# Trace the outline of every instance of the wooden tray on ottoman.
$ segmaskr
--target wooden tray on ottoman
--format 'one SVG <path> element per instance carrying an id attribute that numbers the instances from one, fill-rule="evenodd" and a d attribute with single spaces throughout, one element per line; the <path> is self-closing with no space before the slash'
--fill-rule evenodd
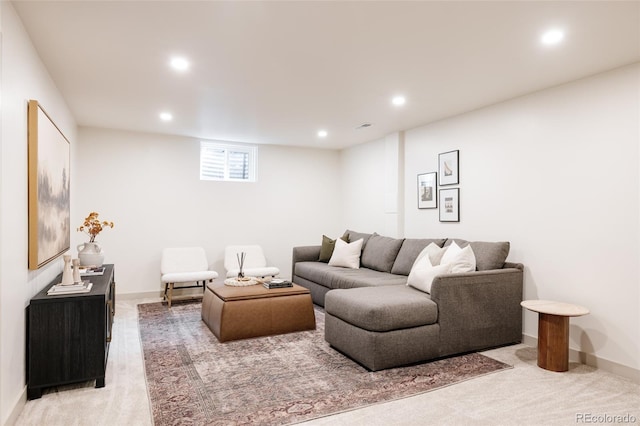
<path id="1" fill-rule="evenodd" d="M 309 290 L 296 284 L 289 288 L 267 289 L 261 285 L 257 285 L 242 287 L 235 287 L 212 283 L 207 285 L 202 304 L 202 319 L 220 342 L 263 336 L 315 329 L 315 318 L 311 296 Z"/>

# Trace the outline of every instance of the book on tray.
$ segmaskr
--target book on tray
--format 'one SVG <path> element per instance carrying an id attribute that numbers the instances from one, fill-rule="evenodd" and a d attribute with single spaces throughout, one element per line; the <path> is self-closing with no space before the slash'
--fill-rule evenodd
<path id="1" fill-rule="evenodd" d="M 270 281 L 265 281 L 263 284 L 264 287 L 268 289 L 293 287 L 293 285 L 291 281 L 289 281 L 281 279 L 273 279 Z"/>
<path id="2" fill-rule="evenodd" d="M 105 266 L 102 266 L 98 267 L 81 267 L 79 270 L 81 276 L 94 276 L 103 275 L 105 270 Z"/>
<path id="3" fill-rule="evenodd" d="M 78 293 L 88 293 L 91 289 L 93 284 L 89 281 L 83 280 L 82 282 L 74 284 L 68 285 L 57 284 L 53 286 L 47 291 L 47 295 L 77 294 Z"/>

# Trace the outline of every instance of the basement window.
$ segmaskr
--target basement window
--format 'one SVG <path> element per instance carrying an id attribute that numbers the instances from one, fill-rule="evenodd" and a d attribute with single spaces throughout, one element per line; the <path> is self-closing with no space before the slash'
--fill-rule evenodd
<path id="1" fill-rule="evenodd" d="M 232 181 L 237 182 L 256 182 L 257 147 L 248 145 L 235 145 L 217 142 L 200 141 L 200 180 Z"/>

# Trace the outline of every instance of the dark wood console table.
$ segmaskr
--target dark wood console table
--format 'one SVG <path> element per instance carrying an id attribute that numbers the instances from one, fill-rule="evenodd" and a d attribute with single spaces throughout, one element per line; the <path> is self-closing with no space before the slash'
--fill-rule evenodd
<path id="1" fill-rule="evenodd" d="M 47 295 L 47 291 L 55 284 L 60 282 L 62 274 L 31 299 L 28 311 L 27 336 L 27 399 L 41 398 L 43 388 L 76 382 L 96 380 L 96 388 L 105 387 L 105 376 L 109 345 L 112 335 L 112 325 L 115 312 L 115 294 L 114 265 L 105 265 L 104 275 L 83 277 L 93 283 L 91 291 L 86 293 L 63 295 Z"/>

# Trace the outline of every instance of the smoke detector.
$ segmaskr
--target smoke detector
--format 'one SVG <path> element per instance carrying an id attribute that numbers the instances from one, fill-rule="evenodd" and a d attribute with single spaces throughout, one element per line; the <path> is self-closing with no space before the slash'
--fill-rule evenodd
<path id="1" fill-rule="evenodd" d="M 372 126 L 372 124 L 370 123 L 364 123 L 356 127 L 356 130 L 367 128 Z"/>

